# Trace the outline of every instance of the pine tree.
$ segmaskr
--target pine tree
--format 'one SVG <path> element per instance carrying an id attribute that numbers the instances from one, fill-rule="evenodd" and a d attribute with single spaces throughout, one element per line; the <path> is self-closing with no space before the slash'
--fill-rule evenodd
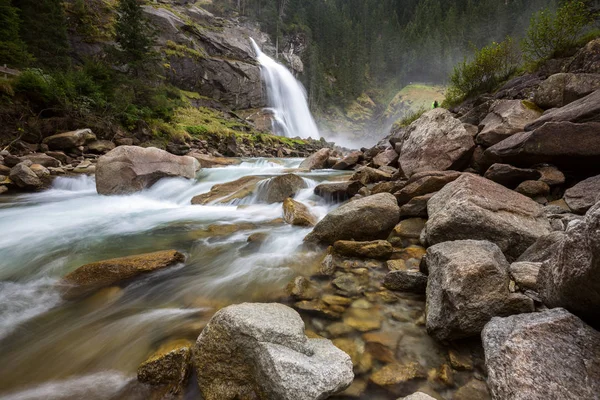
<path id="1" fill-rule="evenodd" d="M 152 58 L 152 48 L 156 34 L 143 14 L 143 10 L 137 0 L 121 0 L 118 9 L 118 16 L 116 24 L 116 40 L 120 47 L 121 53 L 125 62 L 129 64 L 137 71 L 148 66 L 143 64 L 147 62 Z"/>
<path id="2" fill-rule="evenodd" d="M 11 0 L 0 0 L 0 64 L 6 64 L 12 67 L 21 67 L 25 66 L 32 61 L 32 56 L 27 52 L 25 43 L 21 39 L 19 35 L 19 28 L 20 22 L 17 9 L 11 5 Z"/>

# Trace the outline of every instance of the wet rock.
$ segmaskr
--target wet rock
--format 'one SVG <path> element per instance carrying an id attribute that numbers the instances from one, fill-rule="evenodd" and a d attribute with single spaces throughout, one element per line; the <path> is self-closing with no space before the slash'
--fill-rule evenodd
<path id="1" fill-rule="evenodd" d="M 487 147 L 491 146 L 507 138 L 516 133 L 523 131 L 525 126 L 534 121 L 542 115 L 541 110 L 534 105 L 521 100 L 500 100 L 495 102 L 490 109 L 490 113 L 481 121 L 480 126 L 481 130 L 476 139 L 477 144 Z"/>
<path id="2" fill-rule="evenodd" d="M 76 166 L 73 170 L 74 173 L 88 174 L 92 174 L 95 173 L 96 167 L 90 160 L 84 160 Z"/>
<path id="3" fill-rule="evenodd" d="M 455 370 L 460 371 L 468 371 L 473 370 L 473 361 L 471 356 L 465 352 L 462 352 L 451 348 L 448 352 L 448 357 L 451 365 Z"/>
<path id="4" fill-rule="evenodd" d="M 525 289 L 537 290 L 537 279 L 542 263 L 540 262 L 516 262 L 511 264 L 510 269 L 510 274 L 520 288 Z"/>
<path id="5" fill-rule="evenodd" d="M 16 184 L 20 188 L 28 190 L 36 190 L 42 187 L 43 183 L 36 173 L 25 163 L 22 162 L 11 168 L 9 176 L 10 180 Z"/>
<path id="6" fill-rule="evenodd" d="M 195 178 L 196 174 L 200 167 L 198 161 L 192 157 L 182 156 L 175 156 L 165 151 L 155 148 L 146 148 L 131 146 L 120 146 L 99 158 L 96 167 L 96 187 L 99 194 L 107 195 L 130 194 L 148 188 L 162 178 L 169 177 L 182 177 L 190 179 Z"/>
<path id="7" fill-rule="evenodd" d="M 489 320 L 495 316 L 504 316 L 525 312 L 532 312 L 534 308 L 532 300 L 523 295 L 509 292 L 509 265 L 499 247 L 488 241 L 460 240 L 434 245 L 428 249 L 426 258 L 429 275 L 427 290 L 427 307 L 426 326 L 429 334 L 439 340 L 453 340 L 478 335 Z"/>
<path id="8" fill-rule="evenodd" d="M 162 385 L 169 385 L 169 394 L 174 395 L 183 394 L 191 368 L 191 364 L 192 342 L 185 340 L 176 340 L 164 344 L 160 348 L 138 367 L 137 374 L 138 381 L 155 386 Z"/>
<path id="9" fill-rule="evenodd" d="M 540 171 L 533 169 L 528 169 L 518 168 L 511 165 L 498 163 L 493 165 L 485 172 L 484 177 L 492 181 L 500 184 L 509 188 L 513 188 L 525 181 L 538 179 L 543 175 Z"/>
<path id="10" fill-rule="evenodd" d="M 236 165 L 241 163 L 240 159 L 224 157 L 215 157 L 211 155 L 193 152 L 186 155 L 193 157 L 199 161 L 201 168 L 211 168 L 215 167 L 232 165 Z"/>
<path id="11" fill-rule="evenodd" d="M 410 390 L 411 384 L 415 384 L 415 381 L 426 378 L 426 373 L 418 363 L 401 364 L 396 363 L 386 365 L 374 373 L 370 377 L 370 381 L 374 384 L 387 390 L 395 394 L 399 394 Z"/>
<path id="12" fill-rule="evenodd" d="M 389 166 L 393 166 L 397 164 L 399 156 L 394 149 L 390 148 L 385 150 L 381 152 L 376 156 L 374 157 L 372 162 L 376 167 Z"/>
<path id="13" fill-rule="evenodd" d="M 253 304 L 245 303 L 224 308 L 215 314 L 196 342 L 193 359 L 200 389 L 205 400 L 223 400 L 241 398 L 296 400 L 324 399 L 347 388 L 354 378 L 350 357 L 326 339 L 308 339 L 304 333 L 304 324 L 297 312 L 281 304 Z"/>
<path id="14" fill-rule="evenodd" d="M 356 181 L 345 181 L 347 182 L 326 183 L 320 184 L 315 187 L 314 192 L 317 195 L 329 201 L 335 201 L 339 202 L 347 200 L 355 196 L 363 186 L 360 182 Z"/>
<path id="15" fill-rule="evenodd" d="M 551 76 L 540 84 L 534 95 L 534 102 L 541 108 L 546 109 L 559 108 L 588 95 L 598 89 L 600 89 L 600 74 L 587 74 L 559 73 Z"/>
<path id="16" fill-rule="evenodd" d="M 284 217 L 285 222 L 291 225 L 300 226 L 314 226 L 317 222 L 317 218 L 312 214 L 307 206 L 290 198 L 286 198 L 283 203 L 283 207 Z"/>
<path id="17" fill-rule="evenodd" d="M 532 131 L 519 133 L 485 150 L 485 157 L 496 162 L 528 167 L 536 164 L 549 163 L 557 166 L 565 171 L 570 171 L 589 174 L 590 171 L 599 170 L 595 165 L 600 157 L 600 137 L 597 133 L 600 128 L 600 122 L 581 123 L 563 122 L 549 122 Z"/>
<path id="18" fill-rule="evenodd" d="M 232 201 L 244 198 L 254 193 L 255 192 L 257 183 L 265 179 L 258 176 L 245 176 L 234 181 L 221 184 L 214 185 L 208 193 L 199 195 L 192 198 L 191 203 L 204 205 L 216 202 L 226 204 Z"/>
<path id="19" fill-rule="evenodd" d="M 388 237 L 388 241 L 393 245 L 399 247 L 405 245 L 404 241 L 407 239 L 419 239 L 421 233 L 425 227 L 426 220 L 421 218 L 411 218 L 400 221 L 394 228 Z"/>
<path id="20" fill-rule="evenodd" d="M 468 239 L 489 240 L 496 244 L 509 256 L 515 258 L 520 255 L 540 237 L 550 232 L 550 224 L 543 214 L 541 206 L 532 200 L 522 195 L 484 178 L 469 174 L 465 174 L 455 181 L 447 185 L 429 200 L 428 205 L 429 220 L 426 225 L 426 240 L 430 245 L 452 240 Z"/>
<path id="21" fill-rule="evenodd" d="M 258 196 L 258 200 L 269 204 L 274 203 L 282 202 L 287 198 L 293 197 L 302 189 L 307 188 L 307 183 L 299 176 L 292 174 L 285 174 L 269 179 L 260 189 Z"/>
<path id="22" fill-rule="evenodd" d="M 328 148 L 323 148 L 318 151 L 307 158 L 300 164 L 299 168 L 302 169 L 312 170 L 315 169 L 322 169 L 326 168 L 328 159 L 329 159 L 331 150 Z"/>
<path id="23" fill-rule="evenodd" d="M 151 253 L 131 256 L 100 261 L 84 265 L 66 275 L 61 281 L 62 295 L 64 299 L 73 299 L 85 296 L 101 288 L 125 282 L 136 277 L 183 262 L 185 259 L 184 255 L 174 250 L 167 250 Z"/>
<path id="24" fill-rule="evenodd" d="M 550 188 L 545 182 L 530 180 L 528 180 L 521 183 L 515 190 L 516 192 L 524 195 L 531 198 L 535 198 L 541 196 L 547 196 L 550 192 Z"/>
<path id="25" fill-rule="evenodd" d="M 332 285 L 346 294 L 351 296 L 360 294 L 363 290 L 360 285 L 360 281 L 354 275 L 350 273 L 344 273 L 332 280 Z"/>
<path id="26" fill-rule="evenodd" d="M 510 316 L 506 318 L 494 318 L 486 326 L 482 333 L 489 386 L 493 399 L 530 400 L 565 399 L 595 399 L 600 391 L 600 334 L 564 309 L 554 309 L 542 312 Z"/>
<path id="27" fill-rule="evenodd" d="M 383 284 L 387 289 L 397 291 L 424 294 L 427 286 L 427 276 L 416 270 L 398 270 L 389 272 L 385 277 Z"/>
<path id="28" fill-rule="evenodd" d="M 43 166 L 47 168 L 49 167 L 53 167 L 55 168 L 60 166 L 61 162 L 57 159 L 43 153 L 34 153 L 20 157 L 21 160 L 29 160 L 34 164 L 38 164 Z"/>
<path id="29" fill-rule="evenodd" d="M 600 175 L 598 175 L 584 180 L 578 183 L 574 186 L 566 190 L 564 197 L 564 199 L 569 208 L 576 213 L 582 214 L 586 212 L 599 200 L 600 194 Z"/>
<path id="30" fill-rule="evenodd" d="M 319 294 L 319 288 L 309 280 L 301 276 L 298 276 L 291 281 L 288 285 L 286 289 L 287 293 L 296 299 L 301 300 L 311 300 L 317 298 Z"/>
<path id="31" fill-rule="evenodd" d="M 452 400 L 487 400 L 491 399 L 488 388 L 485 382 L 481 381 L 477 379 L 472 379 L 465 385 L 460 387 L 455 393 Z"/>
<path id="32" fill-rule="evenodd" d="M 450 112 L 442 108 L 438 108 L 424 114 L 408 128 L 407 138 L 402 144 L 399 161 L 402 171 L 409 177 L 419 172 L 428 171 L 439 171 L 453 169 L 458 169 L 467 164 L 475 145 L 473 138 L 458 119 L 454 118 Z"/>
<path id="33" fill-rule="evenodd" d="M 344 157 L 334 165 L 333 165 L 332 169 L 337 170 L 347 170 L 352 168 L 361 161 L 363 155 L 361 151 L 356 151 L 350 153 Z"/>
<path id="34" fill-rule="evenodd" d="M 350 179 L 352 181 L 358 181 L 364 185 L 366 185 L 383 181 L 388 181 L 392 179 L 392 174 L 376 169 L 368 167 L 362 167 L 354 173 Z"/>
<path id="35" fill-rule="evenodd" d="M 385 238 L 397 223 L 399 218 L 399 209 L 395 197 L 387 193 L 382 193 L 353 201 L 343 205 L 328 214 L 318 223 L 310 234 L 305 237 L 305 241 L 326 243 L 331 244 L 338 240 L 359 240 L 363 241 Z"/>
<path id="36" fill-rule="evenodd" d="M 387 260 L 393 254 L 393 247 L 388 241 L 382 240 L 378 240 L 376 241 L 363 242 L 349 241 L 336 241 L 333 246 L 335 252 L 343 256 L 352 257 L 357 257 L 378 259 Z"/>
<path id="37" fill-rule="evenodd" d="M 106 140 L 96 140 L 87 144 L 88 150 L 92 153 L 99 154 L 103 154 L 107 153 L 115 148 L 116 146 L 112 141 Z"/>
<path id="38" fill-rule="evenodd" d="M 49 148 L 51 150 L 70 150 L 85 145 L 89 142 L 96 140 L 95 134 L 89 129 L 82 129 L 74 131 L 66 132 L 46 137 L 43 141 Z"/>
<path id="39" fill-rule="evenodd" d="M 402 218 L 411 217 L 428 218 L 427 208 L 427 204 L 429 200 L 437 192 L 433 192 L 425 195 L 412 198 L 409 202 L 405 204 L 400 207 L 400 217 Z"/>
<path id="40" fill-rule="evenodd" d="M 374 331 L 380 329 L 382 325 L 382 318 L 378 313 L 371 310 L 353 309 L 349 309 L 343 320 L 345 324 L 351 327 L 360 332 L 365 332 Z"/>
<path id="41" fill-rule="evenodd" d="M 352 383 L 347 389 L 334 396 L 334 398 L 340 397 L 345 399 L 350 398 L 356 398 L 361 399 L 366 390 L 368 383 L 365 379 L 356 378 Z"/>
<path id="42" fill-rule="evenodd" d="M 294 308 L 313 315 L 320 318 L 331 319 L 340 319 L 345 309 L 341 306 L 332 305 L 328 305 L 322 301 L 317 299 L 313 300 L 307 300 L 301 301 L 294 303 Z"/>
<path id="43" fill-rule="evenodd" d="M 364 359 L 368 357 L 367 355 L 365 358 L 365 352 L 364 343 L 358 339 L 346 338 L 339 338 L 332 341 L 335 346 L 349 355 L 352 361 L 354 368 L 356 374 L 368 372 L 371 368 L 371 363 L 368 361 L 368 365 L 364 365 Z"/>
<path id="44" fill-rule="evenodd" d="M 0 185 L 0 195 L 5 193 L 9 190 L 8 189 L 6 186 L 2 185 Z"/>
<path id="45" fill-rule="evenodd" d="M 582 123 L 596 121 L 596 122 L 600 121 L 600 89 L 563 107 L 548 111 L 541 117 L 534 122 L 529 124 L 525 128 L 526 131 L 534 130 L 549 122 L 565 122 Z"/>
<path id="46" fill-rule="evenodd" d="M 395 194 L 399 205 L 401 206 L 407 203 L 412 199 L 416 197 L 426 195 L 440 190 L 449 183 L 454 181 L 460 177 L 462 173 L 455 171 L 425 171 L 427 172 L 418 173 L 409 179 L 405 187 Z"/>
<path id="47" fill-rule="evenodd" d="M 563 307 L 596 327 L 599 327 L 600 315 L 600 202 L 587 212 L 584 221 L 573 222 L 559 241 L 549 259 L 543 263 L 538 276 L 538 288 L 540 296 L 545 304 L 550 307 Z"/>

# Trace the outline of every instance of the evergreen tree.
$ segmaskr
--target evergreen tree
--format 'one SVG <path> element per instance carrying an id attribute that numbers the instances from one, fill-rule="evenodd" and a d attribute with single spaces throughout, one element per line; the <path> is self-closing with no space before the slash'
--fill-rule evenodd
<path id="1" fill-rule="evenodd" d="M 120 47 L 121 53 L 124 61 L 132 66 L 136 72 L 147 67 L 146 63 L 150 61 L 153 55 L 152 48 L 156 34 L 143 14 L 143 10 L 137 0 L 120 0 L 118 11 L 118 17 L 116 23 L 116 40 Z"/>
<path id="2" fill-rule="evenodd" d="M 32 57 L 26 50 L 26 46 L 19 36 L 19 28 L 20 22 L 17 9 L 11 5 L 11 0 L 0 0 L 0 65 L 6 64 L 12 67 L 20 67 L 25 66 L 32 61 Z"/>

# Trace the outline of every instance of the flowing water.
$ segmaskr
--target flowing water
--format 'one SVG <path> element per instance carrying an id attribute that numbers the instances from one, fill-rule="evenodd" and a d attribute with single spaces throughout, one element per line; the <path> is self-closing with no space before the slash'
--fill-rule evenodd
<path id="1" fill-rule="evenodd" d="M 257 59 L 261 66 L 262 77 L 267 89 L 267 100 L 273 114 L 273 128 L 276 133 L 281 136 L 320 139 L 319 131 L 308 106 L 306 92 L 303 86 L 292 74 L 289 70 L 262 52 L 253 39 L 251 39 L 256 55 Z"/>

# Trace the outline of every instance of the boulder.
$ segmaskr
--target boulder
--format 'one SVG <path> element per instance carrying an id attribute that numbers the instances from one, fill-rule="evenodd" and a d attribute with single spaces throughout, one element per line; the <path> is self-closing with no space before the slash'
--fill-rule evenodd
<path id="1" fill-rule="evenodd" d="M 412 218 L 416 217 L 423 218 L 428 218 L 427 208 L 427 204 L 429 200 L 436 192 L 420 196 L 418 196 L 413 198 L 407 203 L 401 206 L 400 211 L 400 218 Z"/>
<path id="2" fill-rule="evenodd" d="M 42 187 L 43 183 L 36 173 L 26 163 L 22 162 L 11 168 L 9 176 L 10 180 L 14 183 L 20 188 L 28 190 L 34 190 L 38 189 Z"/>
<path id="3" fill-rule="evenodd" d="M 570 209 L 577 213 L 583 214 L 589 210 L 599 199 L 600 195 L 600 175 L 599 175 L 583 180 L 565 191 L 564 200 Z"/>
<path id="4" fill-rule="evenodd" d="M 397 164 L 399 156 L 394 149 L 390 148 L 381 152 L 376 156 L 373 159 L 372 163 L 377 167 L 388 166 L 392 166 Z"/>
<path id="5" fill-rule="evenodd" d="M 395 193 L 401 190 L 406 185 L 406 181 L 402 180 L 394 180 L 396 181 L 381 182 L 374 185 L 371 189 L 371 194 L 386 193 Z"/>
<path id="6" fill-rule="evenodd" d="M 428 171 L 414 174 L 402 189 L 395 194 L 396 197 L 400 206 L 402 206 L 407 203 L 412 199 L 416 197 L 426 195 L 440 190 L 447 184 L 457 179 L 461 176 L 461 173 L 456 171 Z"/>
<path id="7" fill-rule="evenodd" d="M 581 124 L 568 122 L 549 122 L 533 131 L 519 133 L 485 150 L 485 157 L 493 161 L 519 166 L 529 167 L 536 164 L 547 163 L 553 164 L 565 171 L 583 172 L 589 175 L 590 171 L 600 170 L 599 162 L 600 158 L 600 136 L 598 132 L 600 128 L 600 123 L 594 122 Z"/>
<path id="8" fill-rule="evenodd" d="M 250 399 L 313 400 L 324 399 L 347 388 L 354 378 L 352 361 L 349 356 L 325 339 L 308 339 L 304 333 L 304 322 L 296 311 L 281 304 L 255 304 L 245 303 L 227 307 L 217 312 L 199 336 L 194 348 L 193 360 L 202 397 L 207 400 Z"/>
<path id="9" fill-rule="evenodd" d="M 557 168 L 551 165 L 543 165 L 535 168 L 540 172 L 541 176 L 539 180 L 545 183 L 550 186 L 555 186 L 564 184 L 566 179 L 564 174 Z"/>
<path id="10" fill-rule="evenodd" d="M 590 94 L 563 107 L 551 110 L 547 112 L 541 117 L 535 121 L 529 124 L 525 128 L 526 131 L 531 131 L 536 129 L 549 122 L 570 122 L 575 123 L 600 122 L 600 88 Z"/>
<path id="11" fill-rule="evenodd" d="M 534 99 L 535 104 L 544 109 L 560 108 L 589 94 L 600 88 L 600 74 L 589 74 L 559 73 L 551 76 L 540 84 L 534 95 Z"/>
<path id="12" fill-rule="evenodd" d="M 475 145 L 473 138 L 458 119 L 454 118 L 450 112 L 442 108 L 438 108 L 424 114 L 416 121 L 411 124 L 407 133 L 407 139 L 402 143 L 399 160 L 400 168 L 409 178 L 416 173 L 424 171 L 439 171 L 453 169 L 459 169 L 467 164 Z"/>
<path id="13" fill-rule="evenodd" d="M 21 157 L 20 156 L 21 160 L 29 160 L 34 164 L 38 164 L 43 166 L 47 168 L 51 167 L 55 168 L 60 166 L 61 162 L 57 159 L 43 153 L 34 153 L 27 155 Z"/>
<path id="14" fill-rule="evenodd" d="M 382 193 L 353 201 L 343 205 L 329 213 L 318 223 L 310 234 L 305 237 L 305 241 L 332 244 L 338 240 L 354 240 L 365 241 L 377 239 L 384 239 L 398 222 L 399 218 L 399 209 L 395 197 L 388 193 Z"/>
<path id="15" fill-rule="evenodd" d="M 434 245 L 427 250 L 426 260 L 429 273 L 426 295 L 426 326 L 429 334 L 439 340 L 453 340 L 478 335 L 489 320 L 495 316 L 506 316 L 519 313 L 534 311 L 533 301 L 526 296 L 509 292 L 509 264 L 498 246 L 486 241 L 458 240 Z"/>
<path id="16" fill-rule="evenodd" d="M 575 316 L 562 309 L 554 309 L 542 312 L 510 316 L 506 318 L 493 318 L 485 327 L 482 333 L 482 338 L 488 375 L 488 384 L 493 398 L 501 400 L 535 400 L 562 399 L 567 400 L 596 399 L 600 390 L 600 334 Z"/>
<path id="17" fill-rule="evenodd" d="M 550 307 L 564 307 L 596 327 L 600 327 L 600 202 L 587 212 L 584 221 L 576 221 L 571 223 L 564 234 L 548 260 L 543 263 L 538 276 L 538 285 L 539 293 L 544 303 Z"/>
<path id="18" fill-rule="evenodd" d="M 120 146 L 99 158 L 96 167 L 96 187 L 99 194 L 104 195 L 111 195 L 128 194 L 140 191 L 151 186 L 161 178 L 170 177 L 181 177 L 193 179 L 200 168 L 198 161 L 191 157 L 173 155 L 167 152 L 153 147 L 147 148 L 132 146 Z"/>
<path id="19" fill-rule="evenodd" d="M 550 187 L 545 183 L 540 181 L 532 180 L 527 180 L 518 185 L 518 187 L 514 190 L 518 193 L 520 193 L 528 197 L 535 198 L 539 196 L 547 196 L 550 192 Z"/>
<path id="20" fill-rule="evenodd" d="M 541 110 L 531 103 L 520 100 L 500 100 L 495 102 L 490 109 L 490 113 L 480 122 L 480 131 L 476 139 L 477 144 L 487 147 L 491 146 L 499 142 L 516 133 L 523 131 L 525 126 L 539 118 L 542 114 Z"/>
<path id="21" fill-rule="evenodd" d="M 45 167 L 39 164 L 34 164 L 29 167 L 36 175 L 37 176 L 43 181 L 49 177 L 50 175 L 50 171 Z"/>
<path id="22" fill-rule="evenodd" d="M 594 39 L 586 44 L 586 45 L 578 51 L 571 61 L 567 68 L 568 72 L 579 73 L 589 73 L 600 74 L 600 39 Z"/>
<path id="23" fill-rule="evenodd" d="M 69 150 L 86 145 L 86 143 L 96 140 L 95 134 L 89 129 L 82 129 L 74 131 L 66 132 L 46 137 L 42 142 L 47 145 L 50 150 Z"/>
<path id="24" fill-rule="evenodd" d="M 186 259 L 184 255 L 174 250 L 168 250 L 150 253 L 106 260 L 84 265 L 71 272 L 64 277 L 61 282 L 63 299 L 72 299 L 88 295 L 101 288 L 122 283 L 139 276 L 183 262 Z"/>
<path id="25" fill-rule="evenodd" d="M 106 140 L 96 140 L 87 144 L 88 150 L 92 153 L 100 154 L 104 154 L 114 149 L 116 146 L 112 141 Z"/>
<path id="26" fill-rule="evenodd" d="M 417 270 L 397 270 L 389 272 L 385 277 L 383 284 L 387 289 L 396 291 L 423 294 L 426 292 L 428 277 Z"/>
<path id="27" fill-rule="evenodd" d="M 523 289 L 530 289 L 536 291 L 537 289 L 537 279 L 542 262 L 516 262 L 511 264 L 510 269 L 510 274 L 513 279 L 518 286 Z"/>
<path id="28" fill-rule="evenodd" d="M 390 234 L 387 240 L 394 246 L 399 247 L 406 247 L 406 242 L 405 244 L 406 239 L 413 239 L 418 240 L 422 232 L 425 227 L 426 220 L 422 218 L 409 218 L 401 221 L 396 225 Z"/>
<path id="29" fill-rule="evenodd" d="M 256 185 L 265 179 L 262 177 L 248 175 L 233 181 L 222 184 L 214 185 L 209 192 L 193 197 L 190 203 L 204 205 L 214 203 L 218 203 L 227 204 L 233 201 L 242 199 L 253 194 L 256 190 Z"/>
<path id="30" fill-rule="evenodd" d="M 540 171 L 533 169 L 518 168 L 508 164 L 495 163 L 485 172 L 484 177 L 509 188 L 514 188 L 524 181 L 529 180 L 538 180 L 542 175 Z"/>
<path id="31" fill-rule="evenodd" d="M 283 203 L 283 208 L 284 218 L 285 222 L 291 225 L 300 226 L 314 226 L 317 222 L 317 218 L 312 214 L 307 206 L 290 198 L 286 198 Z"/>
<path id="32" fill-rule="evenodd" d="M 304 179 L 294 174 L 286 174 L 271 178 L 263 182 L 257 189 L 257 200 L 271 204 L 274 203 L 283 202 L 286 198 L 295 197 L 298 192 L 308 186 Z"/>
<path id="33" fill-rule="evenodd" d="M 327 183 L 323 183 L 316 186 L 314 190 L 315 194 L 329 201 L 334 201 L 339 202 L 347 200 L 355 196 L 363 186 L 360 182 L 356 181 L 344 181 L 346 182 Z"/>
<path id="34" fill-rule="evenodd" d="M 353 174 L 350 179 L 352 181 L 358 181 L 364 185 L 366 185 L 383 181 L 390 181 L 392 178 L 392 174 L 385 172 L 381 170 L 368 167 L 362 167 Z"/>
<path id="35" fill-rule="evenodd" d="M 382 240 L 363 242 L 342 240 L 334 242 L 333 249 L 337 254 L 348 257 L 355 257 L 386 260 L 389 259 L 393 252 L 393 247 L 389 242 Z"/>
<path id="36" fill-rule="evenodd" d="M 447 185 L 429 200 L 428 205 L 429 220 L 426 225 L 426 240 L 430 245 L 452 240 L 467 239 L 488 240 L 498 245 L 505 254 L 513 259 L 519 256 L 541 236 L 550 232 L 550 225 L 543 213 L 542 207 L 534 201 L 485 178 L 470 174 L 464 174 L 458 179 Z"/>
<path id="37" fill-rule="evenodd" d="M 332 169 L 339 170 L 345 170 L 353 168 L 362 158 L 362 151 L 354 151 L 347 155 L 335 164 L 333 165 Z"/>
<path id="38" fill-rule="evenodd" d="M 537 262 L 543 262 L 549 259 L 551 255 L 555 252 L 565 233 L 556 231 L 539 237 L 516 261 Z"/>
<path id="39" fill-rule="evenodd" d="M 417 392 L 397 400 L 435 400 L 434 398 L 422 392 Z"/>
<path id="40" fill-rule="evenodd" d="M 165 385 L 169 386 L 169 393 L 174 395 L 183 394 L 191 368 L 191 364 L 192 342 L 185 340 L 174 340 L 161 345 L 151 356 L 138 367 L 137 374 L 138 381 L 155 386 Z"/>
<path id="41" fill-rule="evenodd" d="M 323 148 L 318 151 L 307 158 L 300 164 L 299 168 L 302 169 L 312 170 L 315 169 L 322 169 L 326 168 L 327 162 L 330 156 L 331 149 L 327 148 Z"/>

